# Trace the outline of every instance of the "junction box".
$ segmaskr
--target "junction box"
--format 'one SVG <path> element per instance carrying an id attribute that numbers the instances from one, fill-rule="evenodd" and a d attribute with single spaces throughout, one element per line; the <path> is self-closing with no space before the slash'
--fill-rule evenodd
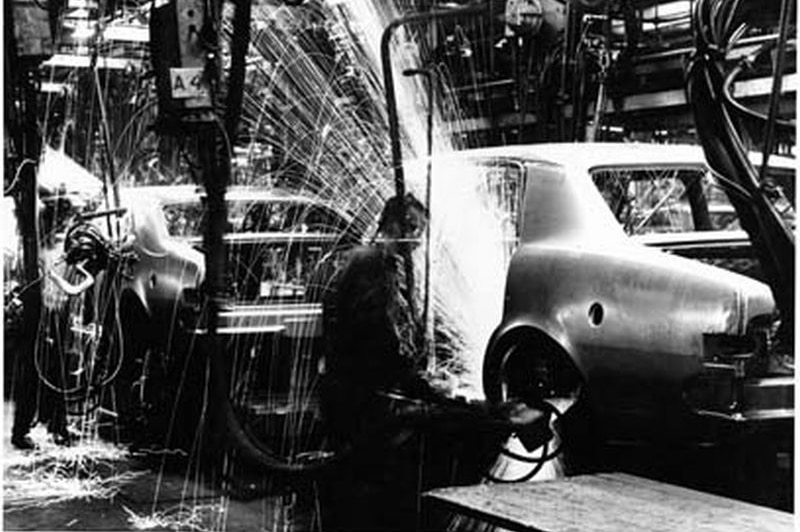
<path id="1" fill-rule="evenodd" d="M 56 41 L 55 37 L 58 33 L 59 19 L 64 7 L 64 0 L 12 0 L 11 5 L 13 18 L 9 23 L 13 24 L 13 30 L 17 56 L 22 59 L 41 61 L 51 57 L 56 51 Z"/>
<path id="2" fill-rule="evenodd" d="M 170 127 L 187 123 L 208 122 L 213 121 L 209 66 L 213 43 L 217 41 L 208 30 L 204 1 L 200 0 L 156 0 L 150 21 L 150 41 L 152 62 L 155 73 L 159 110 L 158 125 Z"/>

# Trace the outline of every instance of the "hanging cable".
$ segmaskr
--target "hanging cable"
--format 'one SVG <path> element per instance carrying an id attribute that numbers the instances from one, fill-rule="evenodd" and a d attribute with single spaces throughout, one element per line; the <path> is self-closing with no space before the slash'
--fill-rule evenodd
<path id="1" fill-rule="evenodd" d="M 236 131 L 241 112 L 244 92 L 244 81 L 246 70 L 247 51 L 249 46 L 250 36 L 251 0 L 236 0 L 236 6 L 233 21 L 233 29 L 231 47 L 231 63 L 229 75 L 228 94 L 225 111 L 224 126 L 227 138 L 235 142 L 237 135 Z"/>
<path id="2" fill-rule="evenodd" d="M 777 56 L 774 66 L 772 90 L 770 95 L 768 117 L 765 127 L 762 160 L 759 176 L 759 182 L 763 183 L 765 179 L 769 159 L 772 150 L 773 138 L 780 94 L 781 90 L 786 57 L 789 26 L 793 2 L 792 0 L 782 0 L 779 25 L 779 36 L 777 46 Z"/>
<path id="3" fill-rule="evenodd" d="M 22 170 L 26 164 L 36 164 L 36 161 L 32 159 L 27 158 L 22 160 L 20 164 L 18 165 L 13 179 L 9 186 L 4 190 L 4 195 L 9 195 L 13 193 L 19 180 Z"/>
<path id="4" fill-rule="evenodd" d="M 777 39 L 768 42 L 763 45 L 754 53 L 742 58 L 731 71 L 726 78 L 723 88 L 723 92 L 726 103 L 730 106 L 732 110 L 738 113 L 742 116 L 761 121 L 765 123 L 771 118 L 766 114 L 760 113 L 743 105 L 735 98 L 733 89 L 734 84 L 741 73 L 750 68 L 762 57 L 768 54 L 778 45 L 779 41 Z M 776 117 L 773 118 L 775 126 L 788 130 L 794 131 L 797 123 L 793 120 L 787 120 Z M 796 47 L 796 43 L 786 43 L 786 46 Z"/>
<path id="5" fill-rule="evenodd" d="M 538 456 L 530 455 L 524 455 L 504 447 L 500 451 L 500 455 L 527 464 L 532 464 L 532 468 L 527 472 L 520 476 L 512 479 L 500 477 L 488 471 L 484 473 L 484 477 L 491 482 L 500 483 L 517 483 L 526 482 L 532 479 L 535 475 L 541 471 L 545 464 L 556 458 L 562 453 L 563 447 L 563 442 L 559 441 L 557 445 L 551 450 L 549 441 L 540 447 L 541 452 Z M 553 423 L 556 423 L 563 415 L 556 406 L 546 400 L 536 401 L 535 406 L 554 416 Z"/>
<path id="6" fill-rule="evenodd" d="M 739 13 L 740 0 L 697 0 L 694 7 L 693 29 L 696 49 L 687 68 L 687 91 L 697 127 L 698 135 L 710 168 L 717 174 L 726 177 L 720 182 L 728 193 L 743 228 L 748 234 L 780 313 L 781 327 L 776 335 L 788 345 L 793 344 L 794 302 L 794 234 L 781 217 L 776 207 L 767 196 L 768 192 L 765 182 L 768 153 L 771 149 L 771 139 L 765 139 L 767 152 L 762 159 L 760 172 L 754 167 L 731 114 L 740 112 L 728 100 L 732 78 L 725 76 L 723 70 L 726 50 L 747 31 L 741 23 L 749 13 Z M 772 111 L 768 117 L 768 130 L 775 126 L 777 107 L 784 65 L 782 61 L 776 61 L 774 68 L 773 89 L 770 99 Z M 782 5 L 780 24 L 782 34 L 777 45 L 785 53 L 787 38 L 788 1 Z M 743 189 L 747 196 L 740 194 Z"/>
<path id="7" fill-rule="evenodd" d="M 97 64 L 103 31 L 102 26 L 98 23 L 94 41 L 90 63 L 90 68 L 93 78 L 94 90 L 100 113 L 101 122 L 100 126 L 104 157 L 106 161 L 106 171 L 103 175 L 103 193 L 106 209 L 116 208 L 120 207 L 120 201 L 112 152 L 108 116 Z M 119 223 L 113 228 L 110 216 L 106 221 L 109 235 L 119 235 L 120 231 Z M 109 203 L 108 192 L 109 181 L 112 189 L 113 206 Z"/>

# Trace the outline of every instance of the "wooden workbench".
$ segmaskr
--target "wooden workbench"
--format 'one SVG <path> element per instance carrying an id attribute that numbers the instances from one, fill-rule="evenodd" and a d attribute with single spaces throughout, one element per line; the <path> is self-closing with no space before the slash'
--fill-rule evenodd
<path id="1" fill-rule="evenodd" d="M 626 474 L 609 473 L 571 477 L 545 481 L 513 484 L 492 484 L 436 489 L 425 494 L 425 504 L 429 510 L 444 509 L 513 531 L 560 532 L 691 532 L 695 531 L 710 532 L 794 532 L 794 515 L 788 513 Z"/>

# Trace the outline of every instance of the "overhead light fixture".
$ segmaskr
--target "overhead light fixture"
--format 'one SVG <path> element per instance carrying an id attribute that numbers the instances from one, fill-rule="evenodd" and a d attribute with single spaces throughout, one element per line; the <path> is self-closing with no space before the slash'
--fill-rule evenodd
<path id="1" fill-rule="evenodd" d="M 114 25 L 105 27 L 103 34 L 103 38 L 108 41 L 142 42 L 143 44 L 150 41 L 149 30 L 146 26 L 130 25 Z"/>
<path id="2" fill-rule="evenodd" d="M 57 94 L 71 94 L 75 87 L 71 84 L 56 82 L 43 81 L 40 85 L 40 92 L 44 93 Z"/>
<path id="3" fill-rule="evenodd" d="M 90 55 L 55 54 L 49 59 L 41 64 L 46 67 L 85 68 L 90 67 L 91 63 Z M 119 70 L 123 70 L 131 68 L 137 69 L 142 67 L 142 60 L 138 59 L 115 57 L 105 57 L 101 56 L 97 58 L 97 67 L 102 69 Z"/>
<path id="4" fill-rule="evenodd" d="M 94 0 L 68 0 L 67 5 L 67 9 L 98 9 L 98 2 Z"/>

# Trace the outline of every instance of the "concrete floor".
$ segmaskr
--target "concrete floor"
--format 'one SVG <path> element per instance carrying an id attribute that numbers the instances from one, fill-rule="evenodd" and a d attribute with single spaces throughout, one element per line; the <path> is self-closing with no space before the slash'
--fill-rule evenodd
<path id="1" fill-rule="evenodd" d="M 4 403 L 3 451 L 4 489 L 3 530 L 185 530 L 208 531 L 336 531 L 415 530 L 420 515 L 418 474 L 422 465 L 406 461 L 415 456 L 389 457 L 393 469 L 375 469 L 377 474 L 368 473 L 369 480 L 362 481 L 346 469 L 339 469 L 321 478 L 287 481 L 249 470 L 234 471 L 225 476 L 222 471 L 231 470 L 223 464 L 195 464 L 179 454 L 161 454 L 131 450 L 93 438 L 82 439 L 69 448 L 56 446 L 43 426 L 36 426 L 30 434 L 39 447 L 36 451 L 20 451 L 11 446 L 9 436 L 14 407 L 8 401 Z M 426 471 L 441 472 L 432 463 Z M 449 520 L 446 514 L 437 522 Z"/>
<path id="2" fill-rule="evenodd" d="M 336 478 L 327 483 L 315 481 L 292 487 L 248 470 L 229 475 L 237 482 L 221 481 L 220 464 L 194 465 L 177 456 L 137 453 L 92 438 L 69 448 L 57 448 L 41 426 L 31 431 L 41 450 L 23 453 L 11 447 L 9 437 L 13 410 L 10 402 L 3 403 L 4 530 L 138 530 L 325 531 L 342 529 L 329 525 L 331 509 L 347 518 L 374 508 L 397 508 L 397 491 L 369 492 L 357 480 Z M 789 440 L 781 442 L 769 433 L 757 434 L 728 449 L 706 449 L 683 453 L 667 450 L 620 449 L 603 451 L 600 470 L 624 471 L 786 511 L 793 511 L 793 446 Z M 394 487 L 399 483 L 397 475 L 383 473 L 384 482 Z M 411 475 L 420 465 L 408 463 L 404 468 L 394 470 Z M 415 523 L 413 506 L 398 518 Z M 451 530 L 477 530 L 473 525 L 446 529 Z M 414 530 L 413 525 L 405 525 L 399 530 Z M 375 530 L 355 527 L 344 530 Z"/>
<path id="3" fill-rule="evenodd" d="M 10 445 L 9 430 L 13 410 L 10 402 L 5 402 L 3 436 L 4 500 L 3 530 L 214 530 L 269 531 L 318 530 L 314 509 L 298 496 L 287 491 L 280 495 L 259 496 L 248 500 L 236 499 L 215 484 L 208 475 L 177 461 L 146 458 L 125 453 L 109 458 L 118 451 L 108 444 L 82 441 L 70 449 L 57 448 L 42 427 L 36 427 L 31 435 L 41 448 L 33 452 L 18 451 Z M 45 471 L 52 463 L 54 456 L 64 464 L 83 461 L 76 476 L 65 470 L 62 476 L 82 479 L 86 484 L 59 482 L 60 477 Z M 29 484 L 38 477 L 39 486 Z"/>

